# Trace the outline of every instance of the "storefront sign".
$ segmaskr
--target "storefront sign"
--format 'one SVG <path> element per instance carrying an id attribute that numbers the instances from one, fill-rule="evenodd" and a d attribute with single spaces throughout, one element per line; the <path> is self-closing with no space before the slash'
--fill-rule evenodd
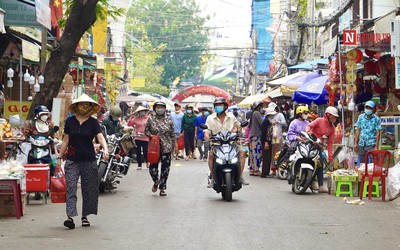
<path id="1" fill-rule="evenodd" d="M 29 101 L 23 101 L 22 103 L 22 108 L 19 101 L 6 101 L 5 103 L 4 112 L 5 118 L 8 119 L 11 117 L 9 116 L 18 115 L 20 114 L 20 107 L 21 107 L 22 115 L 22 119 L 25 120 L 26 120 L 29 110 L 31 106 L 31 102 Z"/>
<path id="2" fill-rule="evenodd" d="M 371 32 L 359 33 L 358 34 L 356 30 L 343 30 L 343 45 L 350 46 L 358 46 L 369 47 L 377 43 L 382 43 L 386 45 L 387 43 L 390 47 L 390 33 L 375 33 Z"/>
<path id="3" fill-rule="evenodd" d="M 35 0 L 36 18 L 37 22 L 38 22 L 48 29 L 51 30 L 51 12 L 49 4 L 49 0 Z"/>
<path id="4" fill-rule="evenodd" d="M 381 125 L 399 125 L 400 123 L 400 116 L 386 116 L 384 117 L 380 117 L 381 123 Z"/>
<path id="5" fill-rule="evenodd" d="M 31 0 L 27 0 L 24 2 L 31 2 L 31 4 L 27 4 L 22 2 L 16 1 L 4 0 L 0 0 L 0 8 L 6 11 L 4 19 L 4 24 L 7 26 L 41 26 L 41 24 L 36 21 L 35 1 Z"/>
<path id="6" fill-rule="evenodd" d="M 22 40 L 22 50 L 23 58 L 27 59 L 31 61 L 38 62 L 40 61 L 40 54 L 39 49 L 36 45 L 24 40 Z"/>

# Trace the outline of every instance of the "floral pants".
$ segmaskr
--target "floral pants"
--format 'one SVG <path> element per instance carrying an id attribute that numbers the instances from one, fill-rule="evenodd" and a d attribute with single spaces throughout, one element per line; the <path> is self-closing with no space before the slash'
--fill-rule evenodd
<path id="1" fill-rule="evenodd" d="M 165 190 L 166 188 L 166 184 L 169 174 L 171 162 L 171 153 L 164 153 L 166 154 L 162 154 L 159 160 L 160 162 L 161 160 L 161 172 L 159 176 L 159 174 L 158 163 L 150 164 L 149 168 L 149 172 L 151 177 L 154 183 L 158 179 L 160 180 L 159 187 L 160 190 Z"/>
<path id="2" fill-rule="evenodd" d="M 250 171 L 259 171 L 262 159 L 262 151 L 261 138 L 257 136 L 250 136 L 249 155 L 249 165 Z"/>

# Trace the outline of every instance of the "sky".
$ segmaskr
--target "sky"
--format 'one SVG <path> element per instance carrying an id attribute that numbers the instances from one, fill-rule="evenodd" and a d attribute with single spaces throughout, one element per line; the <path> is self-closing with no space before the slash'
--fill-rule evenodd
<path id="1" fill-rule="evenodd" d="M 206 14 L 210 16 L 211 18 L 207 25 L 209 27 L 221 27 L 211 30 L 215 30 L 215 35 L 211 39 L 211 47 L 247 48 L 251 46 L 250 29 L 251 31 L 251 6 L 252 0 L 197 0 L 197 1 Z M 228 56 L 236 54 L 236 50 L 232 50 L 228 51 L 220 51 L 219 54 Z"/>

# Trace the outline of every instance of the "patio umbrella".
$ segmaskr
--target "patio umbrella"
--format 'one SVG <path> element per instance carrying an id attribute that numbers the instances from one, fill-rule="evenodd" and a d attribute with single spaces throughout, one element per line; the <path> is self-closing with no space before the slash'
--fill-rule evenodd
<path id="1" fill-rule="evenodd" d="M 311 80 L 305 83 L 296 90 L 293 95 L 292 99 L 297 102 L 302 103 L 310 104 L 313 102 L 318 105 L 324 104 L 328 103 L 328 93 L 325 88 L 325 85 L 328 81 L 328 75 L 324 75 L 319 77 L 318 77 Z"/>
<path id="2" fill-rule="evenodd" d="M 281 89 L 282 93 L 284 93 L 287 95 L 292 96 L 295 90 L 307 82 L 313 79 L 322 76 L 317 72 L 311 72 L 309 73 L 303 74 L 293 78 L 289 80 L 282 84 Z"/>

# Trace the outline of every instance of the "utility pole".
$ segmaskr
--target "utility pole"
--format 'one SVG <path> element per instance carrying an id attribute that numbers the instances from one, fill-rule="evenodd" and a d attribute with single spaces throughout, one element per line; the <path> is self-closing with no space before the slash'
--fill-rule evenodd
<path id="1" fill-rule="evenodd" d="M 253 29 L 252 44 L 252 67 L 251 84 L 251 94 L 254 95 L 256 94 L 256 74 L 257 76 L 256 69 L 256 60 L 257 42 L 257 30 L 255 29 Z"/>

